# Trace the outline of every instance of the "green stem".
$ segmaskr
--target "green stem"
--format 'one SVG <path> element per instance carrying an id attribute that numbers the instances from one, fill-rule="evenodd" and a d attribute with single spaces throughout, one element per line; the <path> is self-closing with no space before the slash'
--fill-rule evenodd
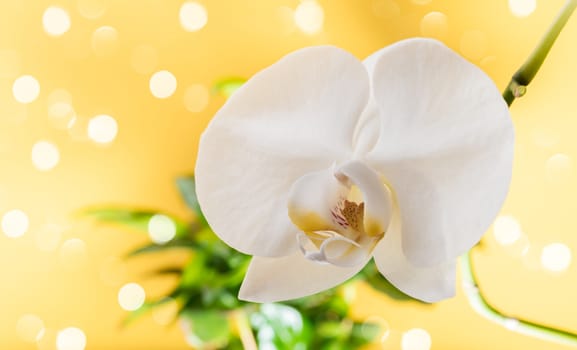
<path id="1" fill-rule="evenodd" d="M 479 286 L 478 280 L 474 272 L 472 254 L 473 248 L 466 254 L 461 257 L 461 270 L 463 281 L 463 287 L 469 302 L 474 310 L 483 317 L 512 331 L 537 338 L 566 345 L 577 346 L 577 334 L 529 321 L 509 315 L 499 310 L 494 306 L 488 302 Z"/>
<path id="2" fill-rule="evenodd" d="M 248 315 L 246 314 L 245 310 L 241 309 L 234 310 L 231 315 L 233 322 L 235 326 L 244 349 L 247 350 L 258 350 L 258 347 L 248 319 Z"/>
<path id="3" fill-rule="evenodd" d="M 488 302 L 479 286 L 478 280 L 473 268 L 472 248 L 469 252 L 461 257 L 463 287 L 469 302 L 474 310 L 483 317 L 512 331 L 544 340 L 577 347 L 577 334 L 512 316 L 501 311 Z M 526 61 L 513 76 L 502 95 L 509 107 L 516 98 L 524 95 L 526 91 L 526 86 L 530 83 L 537 73 L 556 39 L 577 6 L 577 0 L 568 0 L 545 35 Z"/>
<path id="4" fill-rule="evenodd" d="M 560 12 L 539 43 L 525 62 L 513 76 L 507 87 L 503 93 L 503 97 L 509 106 L 512 104 L 515 98 L 523 96 L 526 91 L 526 86 L 530 83 L 537 73 L 555 41 L 571 15 L 577 6 L 577 0 L 567 0 Z"/>

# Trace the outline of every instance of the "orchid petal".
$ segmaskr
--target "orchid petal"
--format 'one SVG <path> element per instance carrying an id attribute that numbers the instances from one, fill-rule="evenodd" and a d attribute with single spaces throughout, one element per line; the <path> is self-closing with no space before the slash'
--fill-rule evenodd
<path id="1" fill-rule="evenodd" d="M 377 237 L 365 235 L 362 236 L 356 241 L 351 240 L 343 236 L 335 235 L 334 237 L 324 240 L 320 248 L 320 249 L 325 261 L 335 266 L 345 267 L 364 266 L 372 255 L 374 247 L 382 237 Z"/>
<path id="2" fill-rule="evenodd" d="M 387 280 L 404 293 L 419 300 L 430 303 L 439 301 L 451 297 L 455 295 L 456 264 L 454 260 L 426 267 L 419 267 L 412 264 L 407 258 L 403 252 L 402 247 L 402 236 L 398 217 L 395 217 L 383 239 L 377 245 L 374 250 L 374 259 L 378 269 Z"/>
<path id="3" fill-rule="evenodd" d="M 253 257 L 242 285 L 239 294 L 240 299 L 253 302 L 274 302 L 299 298 L 320 292 L 338 285 L 350 278 L 363 268 L 364 264 L 348 268 L 339 267 L 326 263 L 324 264 L 306 259 L 301 253 L 299 252 L 292 255 L 278 258 Z"/>
<path id="4" fill-rule="evenodd" d="M 288 214 L 292 222 L 300 229 L 304 232 L 309 233 L 315 231 L 334 230 L 336 225 L 333 209 L 337 207 L 339 202 L 348 195 L 349 189 L 340 182 L 335 176 L 333 166 L 326 169 L 306 174 L 294 182 L 290 190 L 287 203 L 288 209 Z"/>
<path id="5" fill-rule="evenodd" d="M 464 253 L 478 241 L 499 211 L 507 193 L 511 176 L 514 138 L 512 125 L 507 106 L 491 79 L 479 69 L 437 41 L 425 39 L 410 39 L 390 46 L 380 51 L 366 62 L 371 75 L 374 97 L 379 109 L 381 121 L 379 140 L 366 157 L 366 161 L 386 178 L 397 196 L 402 224 L 402 253 L 415 266 L 439 265 Z"/>
<path id="6" fill-rule="evenodd" d="M 353 159 L 363 158 L 375 145 L 378 140 L 380 120 L 378 108 L 373 98 L 370 98 L 360 117 L 353 136 L 353 144 L 354 154 Z"/>
<path id="7" fill-rule="evenodd" d="M 299 50 L 288 55 L 272 66 L 260 72 L 234 93 L 213 119 L 201 138 L 195 173 L 199 200 L 202 210 L 215 233 L 229 245 L 247 254 L 265 256 L 280 256 L 290 254 L 298 249 L 295 237 L 297 231 L 287 215 L 287 196 L 292 183 L 305 173 L 329 167 L 335 161 L 346 159 L 352 151 L 353 132 L 368 99 L 369 92 L 368 75 L 362 64 L 348 52 L 332 47 L 316 47 Z"/>
<path id="8" fill-rule="evenodd" d="M 304 257 L 312 261 L 331 264 L 335 266 L 344 267 L 352 267 L 360 264 L 365 265 L 372 255 L 373 249 L 382 237 L 378 237 L 363 235 L 355 240 L 349 238 L 333 231 L 322 231 L 315 234 L 317 235 L 307 235 L 301 232 L 297 236 L 299 247 Z"/>

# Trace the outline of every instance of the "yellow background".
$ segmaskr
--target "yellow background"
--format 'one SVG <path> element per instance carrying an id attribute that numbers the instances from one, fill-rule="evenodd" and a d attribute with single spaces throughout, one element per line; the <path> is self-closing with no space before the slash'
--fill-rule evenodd
<path id="1" fill-rule="evenodd" d="M 187 32 L 181 28 L 177 15 L 183 0 L 0 0 L 0 216 L 11 209 L 21 209 L 30 217 L 30 227 L 24 236 L 11 239 L 0 233 L 0 349 L 53 349 L 57 330 L 76 326 L 86 333 L 88 349 L 187 349 L 178 326 L 160 326 L 153 317 L 146 317 L 125 329 L 118 328 L 125 313 L 116 302 L 119 287 L 133 281 L 143 285 L 149 296 L 161 295 L 174 284 L 173 280 L 150 281 L 142 273 L 162 263 L 183 261 L 187 256 L 174 255 L 123 262 L 118 260 L 126 251 L 148 240 L 143 234 L 70 219 L 73 211 L 95 204 L 120 204 L 159 209 L 186 217 L 187 213 L 172 180 L 193 170 L 199 134 L 225 99 L 212 95 L 202 112 L 188 112 L 183 101 L 186 87 L 198 83 L 208 89 L 220 78 L 232 76 L 248 77 L 299 47 L 320 44 L 338 45 L 361 58 L 390 43 L 407 37 L 434 35 L 478 65 L 503 89 L 562 5 L 562 0 L 539 1 L 536 11 L 525 19 L 513 16 L 505 0 L 470 1 L 450 0 L 415 1 L 397 0 L 318 1 L 324 9 L 324 27 L 320 33 L 308 35 L 296 28 L 290 15 L 300 2 L 292 0 L 201 0 L 208 13 L 208 24 L 198 32 Z M 574 263 L 564 272 L 553 274 L 540 267 L 539 256 L 542 246 L 559 241 L 574 249 L 577 245 L 575 210 L 577 187 L 574 160 L 577 155 L 577 16 L 568 24 L 526 96 L 511 107 L 517 135 L 513 182 L 503 213 L 518 218 L 530 247 L 524 256 L 518 247 L 503 248 L 488 231 L 485 248 L 475 259 L 483 288 L 491 303 L 514 316 L 526 318 L 577 332 L 577 269 Z M 364 298 L 355 311 L 361 317 L 381 317 L 387 321 L 391 335 L 381 343 L 384 349 L 400 349 L 401 334 L 412 328 L 424 328 L 432 335 L 432 349 L 563 349 L 567 348 L 513 333 L 480 317 L 469 307 L 459 285 L 457 298 L 427 307 L 393 302 L 383 297 Z M 48 96 L 57 88 L 69 91 L 78 121 L 71 131 L 54 128 L 48 117 Z M 118 136 L 109 146 L 87 141 L 83 131 L 89 117 L 106 113 L 118 120 Z M 39 140 L 49 140 L 60 149 L 60 163 L 51 171 L 37 171 L 31 160 L 32 145 Z M 47 36 L 42 27 L 42 14 L 51 4 L 68 10 L 72 28 L 60 37 Z M 15 78 L 30 73 L 40 81 L 41 91 L 37 100 L 27 105 L 17 103 L 11 93 Z M 152 72 L 167 69 L 177 77 L 178 89 L 169 99 L 154 98 L 148 86 Z M 46 334 L 38 344 L 26 342 L 17 334 L 17 322 L 23 314 L 35 314 L 45 322 Z M 143 45 L 150 46 L 153 58 L 137 72 L 132 64 L 136 48 Z M 53 247 L 39 249 L 38 242 L 50 224 L 63 232 Z M 118 40 L 93 43 L 93 32 L 104 25 L 116 28 Z M 434 10 L 447 15 L 447 30 L 423 22 L 423 17 Z M 98 18 L 86 18 L 78 8 L 89 5 L 106 10 Z M 70 250 L 64 242 L 75 237 L 85 242 L 85 249 Z M 557 153 L 567 156 L 563 165 L 549 160 Z"/>

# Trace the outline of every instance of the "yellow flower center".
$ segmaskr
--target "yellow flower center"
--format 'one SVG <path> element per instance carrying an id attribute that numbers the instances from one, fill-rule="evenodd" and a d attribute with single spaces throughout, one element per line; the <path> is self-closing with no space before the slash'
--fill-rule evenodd
<path id="1" fill-rule="evenodd" d="M 336 169 L 307 175 L 298 180 L 293 186 L 289 201 L 288 212 L 290 219 L 300 231 L 297 237 L 302 252 L 308 259 L 345 267 L 365 263 L 369 259 L 376 244 L 382 239 L 388 226 L 392 209 L 392 199 L 391 192 L 381 179 L 380 175 L 372 169 L 359 161 L 351 161 Z"/>

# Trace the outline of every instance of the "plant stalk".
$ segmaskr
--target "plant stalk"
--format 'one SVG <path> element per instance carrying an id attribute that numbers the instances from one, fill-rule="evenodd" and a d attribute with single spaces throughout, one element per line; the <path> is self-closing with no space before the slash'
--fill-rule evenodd
<path id="1" fill-rule="evenodd" d="M 533 79 L 539 70 L 556 39 L 577 6 L 577 0 L 567 0 L 557 16 L 539 43 L 522 66 L 517 71 L 514 75 L 503 93 L 503 97 L 510 107 L 515 99 L 523 96 L 526 92 L 526 88 Z"/>
<path id="2" fill-rule="evenodd" d="M 577 334 L 567 331 L 512 316 L 504 313 L 487 301 L 479 284 L 477 277 L 474 272 L 474 260 L 472 254 L 474 247 L 460 258 L 464 292 L 469 302 L 476 312 L 487 319 L 512 331 L 544 340 L 577 347 Z M 514 75 L 503 93 L 503 97 L 509 107 L 515 99 L 524 95 L 527 87 L 539 70 L 556 39 L 577 6 L 577 0 L 567 0 L 558 15 L 537 46 L 525 62 Z"/>
<path id="3" fill-rule="evenodd" d="M 472 255 L 473 248 L 466 254 L 461 257 L 461 272 L 463 280 L 463 288 L 470 304 L 476 312 L 487 319 L 512 331 L 544 340 L 566 345 L 577 347 L 577 334 L 562 330 L 509 315 L 501 311 L 487 301 L 482 291 L 479 287 L 479 283 L 474 271 L 473 265 L 474 263 Z"/>
<path id="4" fill-rule="evenodd" d="M 247 350 L 259 350 L 247 316 L 246 312 L 242 309 L 239 309 L 232 312 L 232 319 L 235 326 L 244 349 Z"/>

